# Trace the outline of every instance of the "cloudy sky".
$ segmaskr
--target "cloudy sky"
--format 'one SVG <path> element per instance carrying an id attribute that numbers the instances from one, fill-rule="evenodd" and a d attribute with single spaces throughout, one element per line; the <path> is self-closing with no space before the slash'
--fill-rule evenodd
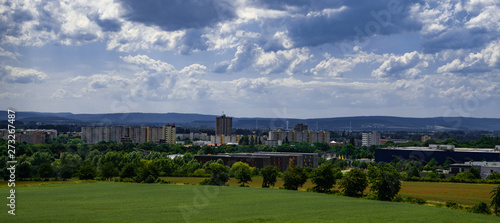
<path id="1" fill-rule="evenodd" d="M 377 115 L 416 117 L 454 116 L 500 117 L 500 0 L 429 0 L 425 1 L 373 0 L 288 0 L 141 0 L 90 0 L 60 1 L 0 0 L 0 109 L 14 108 L 19 111 L 65 112 L 82 113 L 151 112 L 179 112 L 209 114 L 219 114 L 223 111 L 230 116 L 243 117 L 279 117 L 302 118 Z"/>

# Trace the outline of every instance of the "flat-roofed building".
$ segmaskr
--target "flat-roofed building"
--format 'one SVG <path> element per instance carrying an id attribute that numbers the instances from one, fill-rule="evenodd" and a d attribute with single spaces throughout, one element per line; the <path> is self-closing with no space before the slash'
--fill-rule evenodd
<path id="1" fill-rule="evenodd" d="M 273 165 L 277 167 L 280 171 L 285 171 L 288 167 L 292 167 L 296 166 L 318 168 L 318 153 L 297 153 L 275 152 L 259 152 L 257 153 L 239 153 L 229 154 L 207 155 L 196 155 L 195 159 L 202 164 L 209 161 L 215 161 L 219 159 L 223 161 L 225 165 L 230 166 L 237 162 L 243 162 L 248 164 L 252 167 L 263 168 L 268 165 Z"/>

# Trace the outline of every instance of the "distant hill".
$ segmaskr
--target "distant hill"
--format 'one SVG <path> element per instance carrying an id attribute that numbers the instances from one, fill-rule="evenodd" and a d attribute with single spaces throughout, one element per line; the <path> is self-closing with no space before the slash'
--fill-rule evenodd
<path id="1" fill-rule="evenodd" d="M 323 118 L 311 119 L 262 118 L 247 118 L 233 117 L 233 128 L 256 129 L 287 129 L 293 129 L 294 125 L 301 123 L 308 125 L 310 130 L 382 130 L 404 131 L 415 130 L 421 130 L 425 131 L 434 130 L 475 130 L 500 131 L 500 119 L 496 118 L 443 117 L 423 118 L 414 118 L 383 116 L 360 116 L 356 117 Z M 174 123 L 179 126 L 192 127 L 203 127 L 214 128 L 216 115 L 191 114 L 177 113 L 126 113 L 92 114 L 55 113 L 33 112 L 21 112 L 16 112 L 16 120 L 26 124 L 31 123 L 62 125 L 136 125 L 160 126 L 169 123 Z M 0 117 L 7 117 L 7 111 L 0 111 Z"/>

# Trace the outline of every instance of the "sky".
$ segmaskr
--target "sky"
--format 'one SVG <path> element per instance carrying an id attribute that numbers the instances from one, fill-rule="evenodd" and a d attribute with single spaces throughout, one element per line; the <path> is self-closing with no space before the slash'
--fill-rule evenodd
<path id="1" fill-rule="evenodd" d="M 380 115 L 410 117 L 500 117 L 500 1 L 496 0 L 325 0 L 204 0 L 141 0 L 86 0 L 64 1 L 0 0 L 0 110 L 13 109 L 19 111 L 94 113 L 148 112 L 157 113 L 180 112 L 218 115 L 222 113 L 236 117 L 261 117 L 312 118 Z"/>

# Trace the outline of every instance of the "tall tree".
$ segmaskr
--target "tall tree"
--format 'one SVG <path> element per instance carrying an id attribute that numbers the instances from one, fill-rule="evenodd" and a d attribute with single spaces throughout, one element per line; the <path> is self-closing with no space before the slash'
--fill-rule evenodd
<path id="1" fill-rule="evenodd" d="M 273 165 L 266 165 L 261 171 L 262 176 L 263 178 L 262 187 L 267 187 L 274 186 L 277 180 L 277 176 L 279 175 L 279 171 L 277 167 Z"/>
<path id="2" fill-rule="evenodd" d="M 378 200 L 391 200 L 399 191 L 401 187 L 400 176 L 398 172 L 394 168 L 392 165 L 386 163 L 386 164 L 379 166 L 381 167 L 376 167 L 370 166 L 368 174 L 369 180 L 371 184 L 370 190 L 376 193 Z"/>
<path id="3" fill-rule="evenodd" d="M 285 189 L 290 190 L 296 190 L 304 184 L 307 180 L 307 174 L 302 167 L 298 166 L 294 167 L 289 167 L 285 172 L 283 177 Z"/>
<path id="4" fill-rule="evenodd" d="M 229 177 L 228 173 L 229 173 L 228 167 L 218 163 L 212 163 L 207 167 L 207 171 L 211 174 L 211 178 L 210 180 L 212 185 L 216 185 L 220 186 L 224 185 L 229 181 Z"/>
<path id="5" fill-rule="evenodd" d="M 351 169 L 349 172 L 345 173 L 339 183 L 341 191 L 347 196 L 355 197 L 362 196 L 364 191 L 368 185 L 368 183 L 367 174 L 361 169 Z"/>
<path id="6" fill-rule="evenodd" d="M 241 185 L 242 186 L 249 182 L 247 181 L 252 181 L 251 176 L 252 175 L 250 167 L 248 164 L 241 162 L 237 162 L 233 164 L 231 168 L 231 172 L 235 175 L 235 177 Z"/>
<path id="7" fill-rule="evenodd" d="M 332 164 L 324 164 L 313 170 L 311 179 L 312 181 L 315 185 L 314 190 L 321 193 L 325 193 L 330 192 L 330 190 L 336 182 L 336 180 L 341 178 L 342 177 L 342 173 L 340 169 L 338 168 L 333 168 Z"/>

